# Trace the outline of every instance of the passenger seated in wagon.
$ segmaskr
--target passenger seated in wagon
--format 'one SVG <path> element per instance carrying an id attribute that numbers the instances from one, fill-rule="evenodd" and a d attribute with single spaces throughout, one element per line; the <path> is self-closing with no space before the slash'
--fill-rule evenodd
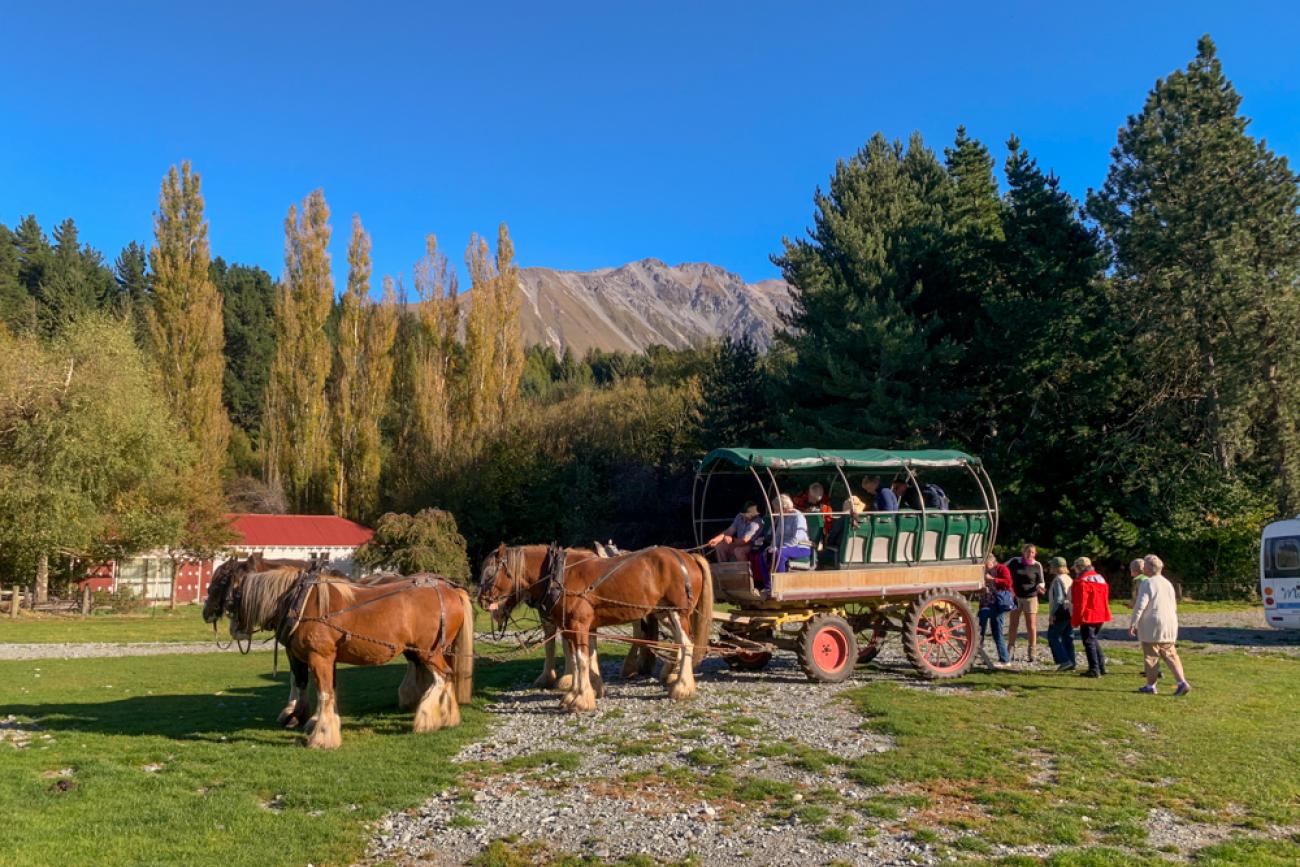
<path id="1" fill-rule="evenodd" d="M 745 504 L 741 512 L 737 514 L 728 528 L 707 541 L 706 545 L 715 548 L 718 562 L 738 561 L 743 562 L 750 557 L 750 544 L 760 532 L 759 509 L 755 502 L 751 501 Z"/>
<path id="2" fill-rule="evenodd" d="M 756 577 L 756 586 L 765 592 L 771 589 L 770 562 L 775 555 L 777 572 L 785 572 L 790 560 L 809 558 L 813 555 L 804 514 L 795 508 L 792 498 L 786 494 L 781 494 L 779 500 L 781 514 L 773 516 L 773 537 L 764 550 L 751 554 L 751 563 Z"/>
<path id="3" fill-rule="evenodd" d="M 922 500 L 921 493 L 907 476 L 900 474 L 892 480 L 890 489 L 901 509 L 919 511 L 922 507 Z"/>
<path id="4" fill-rule="evenodd" d="M 832 515 L 833 510 L 825 495 L 824 488 L 821 483 L 814 482 L 808 486 L 806 492 L 793 496 L 794 507 L 803 512 L 820 512 L 826 516 Z"/>
<path id="5" fill-rule="evenodd" d="M 871 503 L 870 510 L 877 512 L 896 512 L 899 508 L 898 498 L 890 487 L 882 487 L 880 475 L 868 475 L 863 477 L 861 484 L 862 488 L 867 495 L 866 499 Z"/>

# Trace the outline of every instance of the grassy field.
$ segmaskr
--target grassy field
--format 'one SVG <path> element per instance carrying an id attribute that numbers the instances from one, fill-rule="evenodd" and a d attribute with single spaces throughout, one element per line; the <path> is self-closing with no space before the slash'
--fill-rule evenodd
<path id="1" fill-rule="evenodd" d="M 212 640 L 212 629 L 201 620 L 201 605 L 184 605 L 172 611 L 165 608 L 152 608 L 137 614 L 97 614 L 84 618 L 76 615 L 32 614 L 24 613 L 16 620 L 0 615 L 0 643 L 53 643 L 74 642 L 119 643 L 150 642 L 182 643 Z"/>
<path id="2" fill-rule="evenodd" d="M 186 643 L 210 641 L 213 637 L 211 626 L 202 622 L 200 605 L 185 605 L 171 611 L 164 608 L 153 609 L 137 614 L 98 614 L 84 618 L 74 615 L 26 614 L 14 620 L 0 614 L 0 643 L 45 643 L 86 642 L 119 644 L 145 642 Z M 537 617 L 532 609 L 520 605 L 515 614 L 513 628 L 531 628 L 537 625 Z M 488 613 L 475 608 L 476 630 L 488 631 L 491 625 Z M 224 620 L 220 627 L 223 641 L 228 638 Z"/>
<path id="3" fill-rule="evenodd" d="M 1112 674 L 1099 681 L 1052 673 L 977 672 L 934 689 L 882 678 L 847 692 L 867 728 L 893 736 L 896 749 L 852 761 L 782 742 L 779 730 L 758 732 L 749 747 L 825 774 L 816 802 L 795 803 L 786 789 L 731 774 L 726 755 L 703 761 L 682 788 L 740 801 L 780 822 L 791 812 L 819 826 L 826 840 L 869 834 L 891 823 L 961 863 L 1033 864 L 1032 858 L 994 858 L 994 844 L 1041 845 L 1050 865 L 1163 865 L 1184 854 L 1203 867 L 1236 864 L 1278 867 L 1300 862 L 1300 743 L 1294 735 L 1300 697 L 1300 657 L 1263 653 L 1188 651 L 1184 655 L 1195 691 L 1185 698 L 1137 695 L 1138 656 L 1133 651 L 1111 650 Z M 287 689 L 284 678 L 271 681 L 266 656 L 208 655 L 0 662 L 0 814 L 6 817 L 0 862 L 26 865 L 181 863 L 200 865 L 344 864 L 364 852 L 369 822 L 389 811 L 407 808 L 456 783 L 457 770 L 446 763 L 463 743 L 485 736 L 490 719 L 471 706 L 460 729 L 420 736 L 409 734 L 410 716 L 393 708 L 401 666 L 339 670 L 345 746 L 335 753 L 307 752 L 273 722 Z M 535 675 L 535 660 L 478 666 L 479 696 Z M 883 787 L 866 803 L 837 800 L 837 780 Z M 1176 845 L 1177 829 L 1188 825 L 1208 831 L 1209 839 L 1189 848 Z M 1173 839 L 1160 829 L 1176 822 Z M 1222 840 L 1235 833 L 1257 839 Z"/>
<path id="4" fill-rule="evenodd" d="M 1053 863 L 1142 864 L 1160 862 L 1169 845 L 1153 841 L 1146 820 L 1151 809 L 1165 810 L 1179 822 L 1258 832 L 1289 827 L 1282 840 L 1264 845 L 1227 843 L 1198 855 L 1198 863 L 1300 864 L 1300 744 L 1295 737 L 1296 708 L 1300 693 L 1300 658 L 1235 652 L 1185 655 L 1194 691 L 1185 698 L 1173 698 L 1170 685 L 1158 696 L 1137 695 L 1139 660 L 1136 652 L 1111 652 L 1116 663 L 1107 679 L 1089 680 L 1069 675 L 974 673 L 946 690 L 922 691 L 891 683 L 873 683 L 851 694 L 869 725 L 896 737 L 897 749 L 841 768 L 856 781 L 891 786 L 904 800 L 922 808 L 918 825 L 973 831 L 966 851 L 991 843 L 1040 843 L 1071 848 Z M 1091 847 L 1124 847 L 1137 854 L 1085 853 Z"/>

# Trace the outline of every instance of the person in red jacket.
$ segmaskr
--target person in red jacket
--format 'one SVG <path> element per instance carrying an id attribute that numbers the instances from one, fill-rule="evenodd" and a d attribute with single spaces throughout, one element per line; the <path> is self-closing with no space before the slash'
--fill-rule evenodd
<path id="1" fill-rule="evenodd" d="M 1075 579 L 1071 586 L 1071 621 L 1073 626 L 1079 628 L 1089 668 L 1082 676 L 1097 678 L 1105 675 L 1105 660 L 1098 639 L 1101 626 L 1111 620 L 1109 605 L 1109 590 L 1106 580 L 1093 567 L 1089 557 L 1080 557 L 1074 562 Z"/>

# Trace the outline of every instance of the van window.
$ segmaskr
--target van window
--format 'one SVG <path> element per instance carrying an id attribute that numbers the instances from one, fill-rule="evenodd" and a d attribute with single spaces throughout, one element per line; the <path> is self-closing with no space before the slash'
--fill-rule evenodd
<path id="1" fill-rule="evenodd" d="M 1300 537 L 1281 537 L 1268 540 L 1268 550 L 1267 565 L 1269 573 L 1300 575 Z"/>

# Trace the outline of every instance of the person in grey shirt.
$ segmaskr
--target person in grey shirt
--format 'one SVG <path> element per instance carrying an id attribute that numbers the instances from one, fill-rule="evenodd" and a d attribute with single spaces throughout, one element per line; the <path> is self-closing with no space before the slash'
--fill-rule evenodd
<path id="1" fill-rule="evenodd" d="M 708 540 L 706 544 L 715 549 L 718 562 L 743 561 L 749 559 L 751 543 L 759 533 L 761 525 L 758 520 L 759 510 L 757 504 L 751 501 L 746 503 L 742 511 L 735 516 L 732 523 L 727 529 Z"/>

